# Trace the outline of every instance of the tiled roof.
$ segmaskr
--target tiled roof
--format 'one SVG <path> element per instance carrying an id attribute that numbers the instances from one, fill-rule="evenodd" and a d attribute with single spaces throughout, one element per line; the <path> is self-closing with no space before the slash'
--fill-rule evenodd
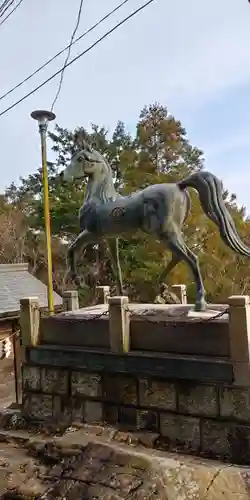
<path id="1" fill-rule="evenodd" d="M 47 287 L 39 280 L 28 272 L 28 264 L 0 264 L 0 314 L 6 313 L 17 312 L 20 310 L 20 299 L 24 297 L 39 297 L 40 307 L 47 307 Z M 54 291 L 54 301 L 56 307 L 62 304 L 62 298 Z"/>

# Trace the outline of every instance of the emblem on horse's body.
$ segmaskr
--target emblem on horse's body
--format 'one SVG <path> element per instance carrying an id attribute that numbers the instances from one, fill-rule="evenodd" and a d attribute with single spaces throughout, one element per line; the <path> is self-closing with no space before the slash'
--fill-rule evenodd
<path id="1" fill-rule="evenodd" d="M 119 219 L 125 215 L 125 208 L 121 207 L 116 207 L 110 212 L 110 216 L 114 218 L 115 219 Z"/>

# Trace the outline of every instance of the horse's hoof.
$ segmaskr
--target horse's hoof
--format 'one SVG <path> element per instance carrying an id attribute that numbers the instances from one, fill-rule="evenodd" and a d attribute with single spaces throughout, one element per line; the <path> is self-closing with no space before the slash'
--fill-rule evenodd
<path id="1" fill-rule="evenodd" d="M 78 275 L 74 272 L 70 272 L 69 274 L 70 278 L 75 285 L 79 287 L 83 287 L 84 285 L 84 280 Z"/>
<path id="2" fill-rule="evenodd" d="M 69 270 L 68 273 L 68 277 L 74 282 L 77 277 L 77 276 L 76 272 Z"/>
<path id="3" fill-rule="evenodd" d="M 194 310 L 196 312 L 203 312 L 207 310 L 207 304 L 205 300 L 200 300 L 202 301 L 197 301 L 195 305 Z"/>
<path id="4" fill-rule="evenodd" d="M 75 285 L 80 287 L 81 283 L 81 281 L 79 277 L 77 276 L 76 275 L 73 279 Z"/>
<path id="5" fill-rule="evenodd" d="M 81 288 L 87 287 L 86 286 L 84 279 L 79 276 L 75 276 L 74 281 L 75 285 Z"/>

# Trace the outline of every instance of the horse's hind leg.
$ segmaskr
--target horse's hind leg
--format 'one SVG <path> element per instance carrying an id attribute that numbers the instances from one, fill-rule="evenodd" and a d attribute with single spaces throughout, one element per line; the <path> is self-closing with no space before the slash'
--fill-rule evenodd
<path id="1" fill-rule="evenodd" d="M 168 275 L 180 261 L 180 259 L 177 255 L 173 254 L 172 257 L 171 261 L 168 263 L 166 267 L 161 274 L 159 279 L 159 283 L 164 283 L 165 280 Z"/>
<path id="2" fill-rule="evenodd" d="M 172 260 L 177 259 L 177 262 L 182 260 L 186 262 L 191 270 L 193 274 L 195 280 L 196 286 L 196 299 L 195 310 L 198 311 L 206 310 L 205 291 L 201 275 L 197 256 L 187 247 L 181 235 L 180 231 L 174 231 L 171 233 L 161 235 L 161 239 L 172 252 L 174 256 Z"/>
<path id="3" fill-rule="evenodd" d="M 122 274 L 120 265 L 119 252 L 119 242 L 118 238 L 109 238 L 107 242 L 108 247 L 110 255 L 112 267 L 116 282 L 116 286 L 117 294 L 121 296 L 123 295 L 123 289 Z"/>

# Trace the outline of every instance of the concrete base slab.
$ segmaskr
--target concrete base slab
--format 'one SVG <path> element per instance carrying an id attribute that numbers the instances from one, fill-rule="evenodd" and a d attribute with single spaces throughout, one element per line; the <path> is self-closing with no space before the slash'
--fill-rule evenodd
<path id="1" fill-rule="evenodd" d="M 165 321 L 170 320 L 175 320 L 188 321 L 194 319 L 198 320 L 211 319 L 218 315 L 218 319 L 223 318 L 224 321 L 228 319 L 228 314 L 223 312 L 227 309 L 226 305 L 214 304 L 209 304 L 207 310 L 198 312 L 194 310 L 194 304 L 160 304 L 148 303 L 144 304 L 138 303 L 128 303 L 128 311 L 135 317 L 157 317 L 158 321 L 159 318 Z M 109 314 L 109 306 L 105 304 L 100 304 L 94 306 L 81 308 L 76 311 L 71 311 L 60 313 L 58 317 L 86 319 L 95 319 L 99 317 L 108 318 Z"/>

